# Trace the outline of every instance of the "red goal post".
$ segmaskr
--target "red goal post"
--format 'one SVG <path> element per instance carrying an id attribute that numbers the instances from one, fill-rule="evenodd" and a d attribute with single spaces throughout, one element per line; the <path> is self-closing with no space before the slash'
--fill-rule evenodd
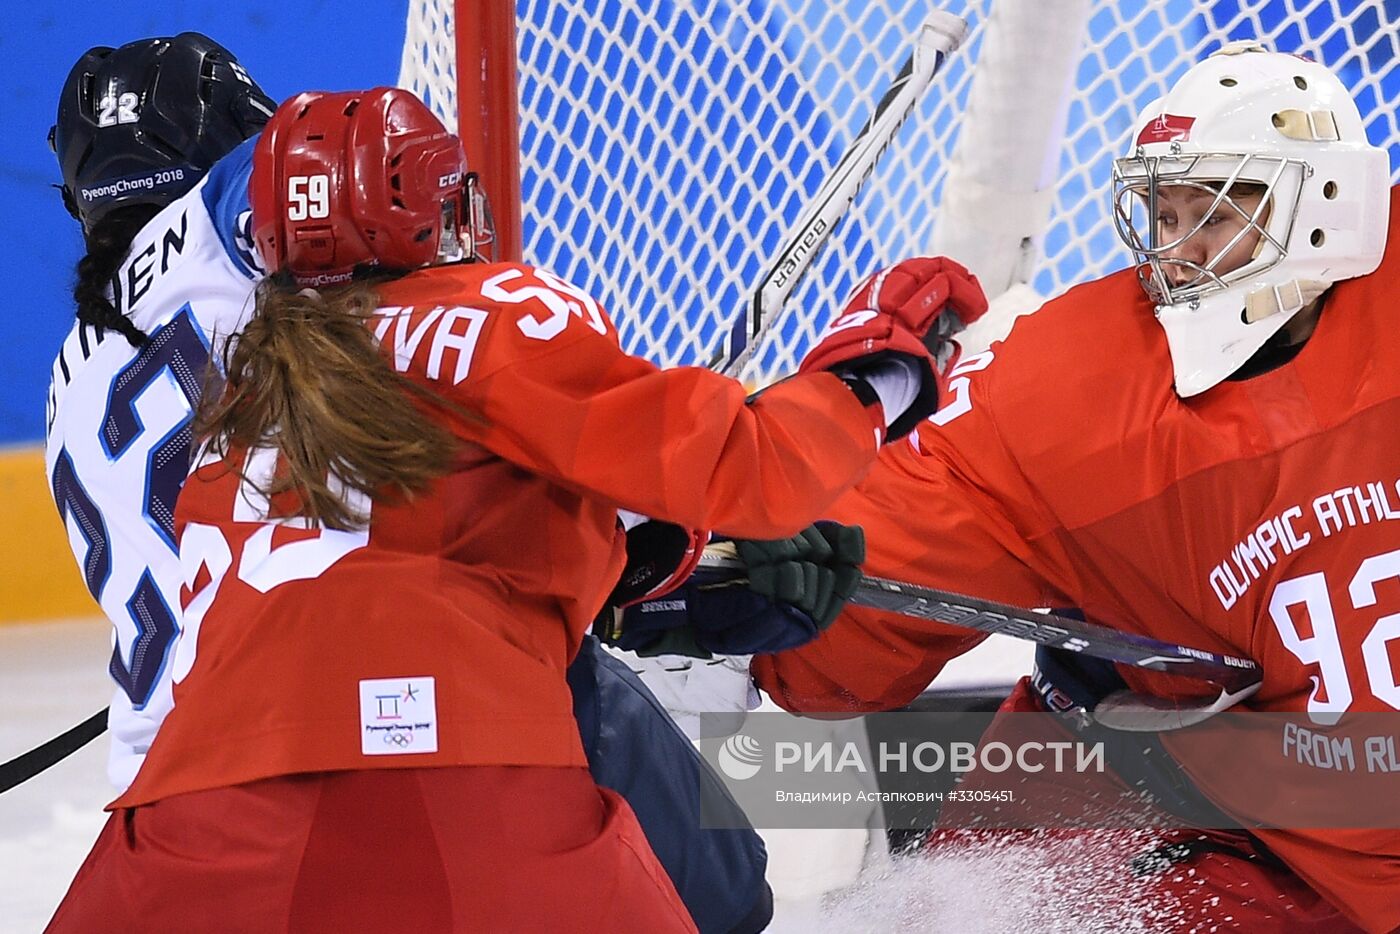
<path id="1" fill-rule="evenodd" d="M 667 366 L 711 360 L 809 199 L 865 121 L 898 67 L 929 7 L 927 0 L 588 0 L 411 0 L 400 83 L 415 90 L 460 131 L 491 198 L 504 250 L 570 279 L 599 297 L 617 321 L 625 347 Z M 971 265 L 993 295 L 1012 289 L 1044 298 L 1126 264 L 1128 258 L 1113 232 L 1108 191 L 1112 159 L 1124 152 L 1134 115 L 1196 61 L 1228 41 L 1250 37 L 1324 61 L 1359 99 L 1369 136 L 1400 162 L 1400 50 L 1386 0 L 940 0 L 937 7 L 968 20 L 968 37 L 913 113 L 749 366 L 748 377 L 759 384 L 789 372 L 857 280 L 876 266 L 916 252 L 947 252 Z"/>

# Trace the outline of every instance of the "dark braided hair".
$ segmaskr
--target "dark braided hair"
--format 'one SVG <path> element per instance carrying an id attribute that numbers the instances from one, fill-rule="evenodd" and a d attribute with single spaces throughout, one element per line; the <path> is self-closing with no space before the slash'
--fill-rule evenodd
<path id="1" fill-rule="evenodd" d="M 148 340 L 147 335 L 115 307 L 107 295 L 108 287 L 118 287 L 113 281 L 137 233 L 159 211 L 154 205 L 140 205 L 114 211 L 101 219 L 86 235 L 87 253 L 77 264 L 77 276 L 73 291 L 78 320 L 93 325 L 101 331 L 110 329 L 120 332 L 133 347 L 140 347 Z"/>

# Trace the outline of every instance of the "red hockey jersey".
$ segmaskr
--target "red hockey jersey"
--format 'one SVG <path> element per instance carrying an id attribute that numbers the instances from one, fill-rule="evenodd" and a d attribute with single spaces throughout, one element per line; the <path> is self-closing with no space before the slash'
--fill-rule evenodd
<path id="1" fill-rule="evenodd" d="M 1393 338 L 1400 269 L 1397 198 L 1392 192 L 1392 228 L 1383 264 L 1375 273 L 1333 286 L 1313 336 L 1289 364 L 1249 380 L 1228 381 L 1190 400 L 1175 395 L 1166 342 L 1132 270 L 1080 286 L 1018 323 L 1010 338 L 987 353 L 964 359 L 953 372 L 945 405 L 909 444 L 891 447 L 867 480 L 840 501 L 829 517 L 866 526 L 869 573 L 1026 606 L 1081 607 L 1091 620 L 1152 637 L 1257 659 L 1265 672 L 1262 688 L 1249 706 L 1255 710 L 1327 712 L 1400 710 L 1400 341 Z M 858 711 L 901 707 L 924 689 L 946 661 L 980 641 L 969 631 L 853 608 L 812 645 L 754 661 L 755 676 L 780 704 L 793 710 Z M 1391 830 L 1263 831 L 1259 836 L 1334 903 L 1373 931 L 1400 926 L 1400 834 Z M 1123 673 L 1133 688 L 1172 696 L 1202 690 L 1188 681 L 1134 669 Z"/>
<path id="2" fill-rule="evenodd" d="M 303 771 L 486 764 L 572 766 L 585 764 L 563 672 L 625 563 L 617 509 L 747 537 L 782 537 L 809 523 L 867 471 L 877 452 L 873 416 L 837 378 L 825 373 L 793 378 L 748 401 L 742 385 L 700 368 L 661 369 L 621 351 L 610 320 L 591 298 L 542 270 L 501 264 L 427 269 L 384 286 L 374 328 L 393 367 L 460 408 L 456 415 L 432 410 L 464 443 L 456 469 L 411 503 L 374 503 L 365 532 L 306 529 L 302 520 L 268 521 L 265 507 L 227 462 L 203 463 L 185 485 L 176 511 L 187 592 L 184 632 L 175 655 L 175 703 L 132 787 L 113 806 L 130 806 L 185 792 Z M 254 451 L 246 463 L 253 474 L 274 467 L 266 452 Z"/>

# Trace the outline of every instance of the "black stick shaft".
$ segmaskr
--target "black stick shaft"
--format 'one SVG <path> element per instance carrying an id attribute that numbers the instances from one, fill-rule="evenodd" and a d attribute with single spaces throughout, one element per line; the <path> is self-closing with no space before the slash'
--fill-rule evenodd
<path id="1" fill-rule="evenodd" d="M 0 765 L 0 793 L 7 791 L 53 766 L 99 736 L 107 728 L 108 708 L 104 708 L 81 723 L 30 751 Z"/>
<path id="2" fill-rule="evenodd" d="M 1232 690 L 1257 682 L 1262 674 L 1253 660 L 1162 641 L 1059 615 L 1037 613 L 996 602 L 888 579 L 866 576 L 849 603 L 993 634 L 1001 634 L 1118 663 L 1206 680 Z"/>

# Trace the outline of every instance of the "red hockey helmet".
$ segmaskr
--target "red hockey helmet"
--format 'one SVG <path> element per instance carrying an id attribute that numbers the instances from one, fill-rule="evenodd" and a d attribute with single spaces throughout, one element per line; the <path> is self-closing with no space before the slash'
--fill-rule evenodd
<path id="1" fill-rule="evenodd" d="M 289 270 L 301 284 L 324 284 L 347 280 L 357 266 L 376 265 L 392 269 L 413 269 L 438 261 L 479 258 L 478 247 L 491 239 L 480 229 L 485 219 L 484 203 L 467 173 L 461 143 L 415 95 L 402 89 L 381 87 L 363 91 L 336 93 L 307 92 L 283 102 L 267 125 L 256 147 L 250 189 L 253 240 L 270 271 Z"/>

